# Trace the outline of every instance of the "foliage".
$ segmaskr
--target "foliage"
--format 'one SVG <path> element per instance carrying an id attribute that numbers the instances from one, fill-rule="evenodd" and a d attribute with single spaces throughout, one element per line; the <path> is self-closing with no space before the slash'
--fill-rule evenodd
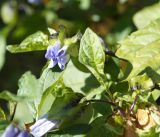
<path id="1" fill-rule="evenodd" d="M 159 46 L 160 42 L 160 20 L 157 14 L 148 19 L 148 16 L 154 15 L 154 12 L 160 10 L 156 7 L 160 4 L 147 7 L 136 14 L 133 18 L 138 30 L 136 30 L 126 37 L 116 38 L 115 42 L 111 40 L 110 46 L 106 45 L 108 36 L 105 41 L 92 29 L 88 27 L 82 34 L 79 32 L 72 37 L 68 37 L 65 27 L 60 26 L 57 30 L 49 28 L 47 32 L 46 22 L 50 24 L 56 15 L 50 14 L 49 8 L 55 8 L 54 3 L 58 7 L 60 2 L 49 1 L 43 3 L 47 10 L 38 16 L 39 20 L 43 20 L 43 15 L 45 14 L 44 28 L 40 27 L 39 31 L 27 36 L 29 29 L 23 27 L 23 23 L 18 26 L 14 25 L 17 23 L 17 12 L 11 8 L 12 12 L 8 11 L 12 18 L 2 16 L 3 22 L 12 26 L 4 30 L 6 37 L 2 36 L 2 46 L 5 45 L 5 39 L 9 33 L 15 26 L 17 27 L 12 37 L 14 38 L 19 37 L 23 32 L 25 37 L 20 44 L 7 45 L 7 50 L 12 53 L 19 53 L 24 54 L 24 52 L 30 53 L 36 51 L 47 51 L 53 56 L 53 60 L 48 60 L 44 66 L 38 79 L 31 71 L 25 72 L 18 81 L 18 89 L 16 94 L 6 91 L 0 92 L 0 99 L 8 102 L 9 106 L 9 113 L 0 107 L 0 135 L 7 131 L 6 127 L 13 124 L 18 129 L 27 131 L 31 135 L 35 136 L 58 137 L 118 137 L 122 136 L 127 137 L 158 137 L 160 134 L 160 109 L 156 102 L 160 95 L 160 68 L 159 64 L 160 54 Z M 70 57 L 69 61 L 64 63 L 65 69 L 60 70 L 56 64 L 49 68 L 51 61 L 55 62 L 55 55 L 58 59 L 64 53 Z M 91 0 L 84 1 L 79 1 L 81 10 L 88 10 L 91 6 Z M 35 14 L 30 14 L 34 8 L 26 7 L 25 12 L 34 18 Z M 41 5 L 43 1 L 28 1 L 34 6 Z M 127 24 L 120 33 L 126 35 L 129 33 Z M 3 16 L 7 8 L 7 3 L 4 3 L 2 10 Z M 58 41 L 60 48 L 51 50 L 47 48 L 56 46 Z M 4 50 L 2 50 L 2 58 L 0 61 L 0 69 L 3 63 Z M 76 4 L 70 1 L 66 1 L 66 4 Z M 13 1 L 12 6 L 18 6 Z M 120 3 L 128 3 L 121 0 Z M 122 39 L 119 43 L 116 39 Z M 26 18 L 22 21 L 28 22 Z M 79 20 L 78 28 L 81 23 Z M 114 37 L 115 34 L 110 34 Z M 67 27 L 70 28 L 69 24 Z"/>

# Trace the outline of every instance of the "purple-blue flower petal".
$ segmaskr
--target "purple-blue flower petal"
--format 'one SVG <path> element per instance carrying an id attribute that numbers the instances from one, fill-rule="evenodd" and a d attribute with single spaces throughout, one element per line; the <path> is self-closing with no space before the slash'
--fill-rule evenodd
<path id="1" fill-rule="evenodd" d="M 59 68 L 63 70 L 65 68 L 65 64 L 69 61 L 69 55 L 63 55 L 65 56 L 61 56 L 57 58 L 58 64 L 58 66 L 61 67 Z"/>
<path id="2" fill-rule="evenodd" d="M 58 53 L 61 48 L 60 42 L 58 41 L 57 41 L 54 46 L 54 52 L 57 57 L 58 55 Z"/>
<path id="3" fill-rule="evenodd" d="M 28 132 L 24 130 L 25 131 L 21 131 L 18 135 L 17 137 L 30 137 L 29 133 Z"/>
<path id="4" fill-rule="evenodd" d="M 2 136 L 3 137 L 17 137 L 17 136 L 20 132 L 20 130 L 18 128 L 11 124 L 11 125 L 8 126 Z"/>
<path id="5" fill-rule="evenodd" d="M 65 55 L 67 50 L 67 46 L 65 46 L 58 51 L 58 56 L 64 56 Z"/>
<path id="6" fill-rule="evenodd" d="M 60 42 L 59 41 L 54 44 L 56 45 L 51 46 L 50 45 L 47 49 L 46 55 L 45 53 L 45 58 L 49 59 L 53 59 L 54 58 L 58 55 L 58 51 L 60 50 Z"/>
<path id="7" fill-rule="evenodd" d="M 51 58 L 49 65 L 48 64 L 48 68 L 53 68 L 58 62 L 56 58 L 56 60 L 52 60 Z"/>
<path id="8" fill-rule="evenodd" d="M 64 70 L 65 66 L 65 65 L 58 62 L 58 65 L 61 70 Z"/>
<path id="9" fill-rule="evenodd" d="M 38 122 L 37 120 L 35 124 L 30 127 L 30 132 L 33 136 L 37 137 L 41 137 L 42 136 L 52 129 L 53 129 L 57 128 L 57 124 L 60 122 L 56 120 L 51 121 L 53 120 L 49 120 L 45 118 L 41 118 L 43 119 L 39 119 Z"/>
<path id="10" fill-rule="evenodd" d="M 53 68 L 57 63 L 61 70 L 62 68 L 62 71 L 65 67 L 65 64 L 68 62 L 69 58 L 69 56 L 66 52 L 68 47 L 66 46 L 62 46 L 64 47 L 60 48 L 60 42 L 58 41 L 54 44 L 56 45 L 50 46 L 49 46 L 45 55 L 46 58 L 50 60 L 50 65 L 49 63 L 48 68 Z"/>
<path id="11" fill-rule="evenodd" d="M 50 59 L 54 56 L 53 51 L 53 46 L 49 46 L 47 49 L 47 51 L 45 55 L 45 58 Z"/>

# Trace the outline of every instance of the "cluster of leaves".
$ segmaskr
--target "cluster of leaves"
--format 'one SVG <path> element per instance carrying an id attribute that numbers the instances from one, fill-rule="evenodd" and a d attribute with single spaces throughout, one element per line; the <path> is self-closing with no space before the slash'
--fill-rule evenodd
<path id="1" fill-rule="evenodd" d="M 1 51 L 0 56 L 0 64 L 4 64 L 4 56 L 7 59 L 4 66 L 1 70 L 1 76 L 0 80 L 1 84 L 0 90 L 7 89 L 11 90 L 16 93 L 17 88 L 16 83 L 17 79 L 27 70 L 31 70 L 34 75 L 38 76 L 41 68 L 45 61 L 43 57 L 43 52 L 34 52 L 27 54 L 18 54 L 14 55 L 14 57 L 7 53 L 5 55 L 5 46 L 11 43 L 18 43 L 26 37 L 31 34 L 39 30 L 45 32 L 47 27 L 49 27 L 57 29 L 60 24 L 65 25 L 68 30 L 68 34 L 72 35 L 78 30 L 85 31 L 86 27 L 90 27 L 96 33 L 104 38 L 105 42 L 112 46 L 111 49 L 115 50 L 115 43 L 123 38 L 130 33 L 134 29 L 133 24 L 131 20 L 134 13 L 140 8 L 153 3 L 157 2 L 159 0 L 154 0 L 150 1 L 142 0 L 140 1 L 134 0 L 78 0 L 17 0 L 10 1 L 0 1 L 0 12 L 1 10 L 0 19 L 0 35 L 3 39 L 0 44 Z M 6 71 L 6 69 L 12 67 L 12 71 Z M 35 60 L 33 61 L 31 56 L 34 56 Z M 22 60 L 26 60 L 28 65 Z"/>
<path id="2" fill-rule="evenodd" d="M 22 73 L 27 70 L 31 70 L 36 75 L 38 75 L 44 61 L 43 57 L 42 52 L 33 52 L 25 55 L 17 54 L 13 58 L 9 54 L 5 54 L 5 48 L 7 44 L 14 43 L 18 43 L 26 37 L 31 34 L 37 31 L 41 31 L 46 32 L 47 27 L 57 28 L 61 24 L 65 25 L 68 30 L 69 34 L 74 35 L 75 31 L 79 30 L 84 31 L 86 27 L 90 27 L 96 32 L 104 36 L 117 24 L 117 20 L 121 20 L 121 18 L 112 19 L 115 16 L 119 16 L 120 12 L 121 11 L 116 9 L 126 9 L 122 13 L 129 13 L 125 11 L 128 10 L 132 6 L 133 0 L 124 1 L 118 0 L 114 3 L 113 0 L 105 0 L 101 1 L 97 0 L 92 1 L 90 0 L 74 0 L 76 1 L 68 0 L 14 0 L 10 1 L 0 1 L 0 12 L 1 10 L 0 19 L 0 36 L 1 40 L 0 47 L 1 50 L 0 55 L 0 64 L 1 76 L 0 80 L 1 84 L 0 90 L 7 89 L 14 91 L 17 89 L 16 82 L 19 77 Z M 113 40 L 111 35 L 109 39 L 110 43 L 117 41 L 115 39 L 120 36 L 116 33 L 116 38 Z M 128 28 L 124 33 L 123 36 L 127 34 L 132 29 Z M 9 72 L 5 70 L 12 65 L 12 71 Z M 26 59 L 29 65 L 27 65 L 21 60 Z M 1 69 L 4 63 L 5 56 L 7 60 L 2 70 Z M 33 63 L 32 57 L 30 55 L 34 56 L 36 63 Z M 127 17 L 131 17 L 130 13 Z M 9 81 L 7 83 L 4 81 Z"/>
<path id="3" fill-rule="evenodd" d="M 16 95 L 6 91 L 0 93 L 0 99 L 9 100 L 10 116 L 7 116 L 5 112 L 0 108 L 0 135 L 4 132 L 6 127 L 13 121 L 18 123 L 21 128 L 26 129 L 36 121 L 45 115 L 47 115 L 50 120 L 60 121 L 53 130 L 46 134 L 47 137 L 57 136 L 68 137 L 75 137 L 79 136 L 94 137 L 100 136 L 101 137 L 111 136 L 116 137 L 122 136 L 127 137 L 132 135 L 134 137 L 158 137 L 160 133 L 160 110 L 155 101 L 160 97 L 160 90 L 159 85 L 160 81 L 159 58 L 160 21 L 158 13 L 159 9 L 157 4 L 138 12 L 134 17 L 134 22 L 139 29 L 123 40 L 116 46 L 117 48 L 115 53 L 108 49 L 96 33 L 94 33 L 91 29 L 87 28 L 81 38 L 79 44 L 79 34 L 76 35 L 70 38 L 65 38 L 65 32 L 61 29 L 56 37 L 53 29 L 49 29 L 49 36 L 40 31 L 29 36 L 18 45 L 10 45 L 6 48 L 12 53 L 15 53 L 46 50 L 48 46 L 59 40 L 65 45 L 69 46 L 68 54 L 70 54 L 71 58 L 64 71 L 59 70 L 57 66 L 52 69 L 47 69 L 48 61 L 42 72 L 40 78 L 37 79 L 30 71 L 23 74 L 18 83 L 19 87 Z M 146 16 L 146 21 L 141 20 Z"/>

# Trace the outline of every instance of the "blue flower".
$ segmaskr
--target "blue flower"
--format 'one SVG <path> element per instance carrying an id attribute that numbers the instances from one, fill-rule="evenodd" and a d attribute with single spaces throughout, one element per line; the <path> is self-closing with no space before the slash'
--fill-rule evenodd
<path id="1" fill-rule="evenodd" d="M 28 132 L 24 130 L 25 131 L 22 131 L 19 133 L 17 137 L 30 137 Z"/>
<path id="2" fill-rule="evenodd" d="M 20 130 L 13 125 L 12 124 L 8 126 L 2 136 L 3 137 L 16 137 L 20 132 Z"/>
<path id="3" fill-rule="evenodd" d="M 25 131 L 20 131 L 20 129 L 12 124 L 8 126 L 4 132 L 2 136 L 3 137 L 30 137 L 28 132 L 24 130 Z"/>
<path id="4" fill-rule="evenodd" d="M 30 132 L 33 136 L 38 137 L 40 137 L 47 133 L 49 131 L 53 129 L 57 128 L 58 124 L 59 126 L 59 121 L 57 120 L 49 120 L 46 118 L 42 118 L 38 120 L 38 122 L 37 120 L 35 124 L 30 127 Z"/>
<path id="5" fill-rule="evenodd" d="M 65 64 L 67 63 L 69 59 L 69 55 L 66 53 L 67 49 L 67 46 L 65 46 L 61 48 L 60 43 L 59 41 L 57 42 L 52 46 L 49 46 L 45 55 L 45 59 L 46 58 L 50 60 L 50 65 L 49 63 L 48 68 L 53 68 L 57 63 L 60 68 L 61 69 L 63 70 L 65 68 Z"/>

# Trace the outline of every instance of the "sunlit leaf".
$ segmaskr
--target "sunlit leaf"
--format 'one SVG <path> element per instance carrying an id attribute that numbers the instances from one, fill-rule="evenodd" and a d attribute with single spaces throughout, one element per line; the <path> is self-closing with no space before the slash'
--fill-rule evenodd
<path id="1" fill-rule="evenodd" d="M 144 90 L 148 90 L 153 88 L 154 87 L 154 83 L 153 83 L 152 79 L 147 76 L 146 73 L 145 74 L 136 76 L 137 77 L 130 78 L 132 79 L 128 82 L 130 82 L 130 86 L 133 88 L 137 89 L 140 88 Z"/>
<path id="2" fill-rule="evenodd" d="M 8 101 L 12 101 L 19 102 L 22 101 L 20 102 L 25 101 L 26 97 L 27 96 L 18 96 L 8 91 L 4 91 L 0 93 L 0 99 L 7 100 Z"/>
<path id="3" fill-rule="evenodd" d="M 127 38 L 121 42 L 120 43 L 120 48 L 117 50 L 116 55 L 120 58 L 126 59 L 127 60 L 131 63 L 133 68 L 132 69 L 131 73 L 129 75 L 128 79 L 139 74 L 142 71 L 146 72 L 148 76 L 149 75 L 151 78 L 151 73 L 153 68 L 153 71 L 157 71 L 158 74 L 160 65 L 159 67 L 160 50 L 159 46 L 160 42 L 160 32 L 159 34 L 160 26 L 160 20 L 156 20 L 144 28 L 137 31 L 133 33 Z M 157 76 L 156 82 L 160 81 L 159 80 L 159 77 Z M 154 75 L 159 75 L 157 74 L 156 74 Z"/>
<path id="4" fill-rule="evenodd" d="M 41 108 L 39 108 L 39 103 L 40 105 L 42 95 L 45 90 L 58 78 L 59 72 L 52 72 L 52 70 L 50 69 L 45 69 L 42 74 L 40 78 L 38 79 L 33 75 L 29 72 L 27 72 L 24 74 L 22 76 L 19 81 L 19 86 L 18 95 L 28 96 L 29 100 L 23 103 L 18 103 L 17 106 L 15 117 L 15 119 L 17 119 L 24 123 L 28 122 L 33 122 L 33 119 L 38 117 L 41 110 Z M 48 108 L 48 102 L 43 107 L 45 108 L 43 109 Z M 26 112 L 25 115 L 21 113 L 21 110 L 23 110 L 23 112 Z M 49 101 L 51 100 L 47 100 Z"/>
<path id="5" fill-rule="evenodd" d="M 19 89 L 17 94 L 23 96 L 21 95 L 26 96 L 31 99 L 31 100 L 27 102 L 27 104 L 34 117 L 35 117 L 37 113 L 36 110 L 37 110 L 36 101 L 37 101 L 41 98 L 39 98 L 41 94 L 41 92 L 37 89 L 39 89 L 38 80 L 35 78 L 36 77 L 29 72 L 25 72 L 27 73 L 23 74 L 19 81 Z"/>
<path id="6" fill-rule="evenodd" d="M 80 45 L 79 57 L 79 61 L 83 64 L 90 70 L 91 70 L 92 73 L 96 75 L 102 74 L 103 76 L 104 72 L 104 69 L 105 55 L 100 39 L 93 31 L 88 28 L 85 32 L 83 36 L 82 37 Z"/>
<path id="7" fill-rule="evenodd" d="M 11 45 L 7 46 L 7 50 L 11 52 L 11 53 L 26 52 L 33 51 L 46 50 L 48 46 L 48 36 L 42 32 L 39 31 L 29 36 L 25 39 L 18 45 Z"/>
<path id="8" fill-rule="evenodd" d="M 102 45 L 100 39 L 92 30 L 88 28 L 85 32 L 83 36 L 82 37 L 80 44 L 79 57 L 79 61 L 89 69 L 97 79 L 104 87 L 106 90 L 107 88 L 106 81 L 106 77 L 104 75 L 104 70 L 105 54 L 103 50 L 103 46 Z"/>
<path id="9" fill-rule="evenodd" d="M 139 28 L 143 28 L 147 25 L 152 21 L 157 19 L 160 18 L 160 4 L 158 3 L 153 5 L 152 5 L 144 8 L 135 14 L 133 18 L 135 25 Z"/>
<path id="10" fill-rule="evenodd" d="M 160 90 L 156 89 L 155 88 L 152 92 L 152 96 L 155 101 L 160 97 Z"/>
<path id="11" fill-rule="evenodd" d="M 52 93 L 55 92 L 56 92 L 62 89 L 61 80 L 61 76 L 63 73 L 62 71 L 62 73 L 57 71 L 53 72 L 51 71 L 53 70 L 47 69 L 45 70 L 44 70 L 39 80 L 39 83 L 40 81 L 42 88 L 41 86 L 41 90 L 43 90 L 43 95 L 42 93 L 41 99 L 38 105 L 38 114 L 39 116 L 37 117 L 40 117 L 47 113 L 50 109 L 55 99 L 55 94 Z"/>

